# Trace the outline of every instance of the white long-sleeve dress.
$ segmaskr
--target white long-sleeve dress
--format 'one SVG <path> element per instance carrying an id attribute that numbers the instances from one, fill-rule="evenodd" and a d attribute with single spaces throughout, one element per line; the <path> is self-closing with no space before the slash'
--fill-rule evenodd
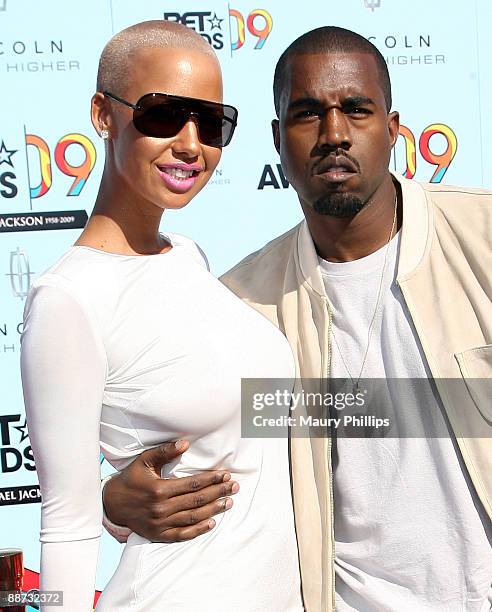
<path id="1" fill-rule="evenodd" d="M 163 477 L 180 477 L 218 468 L 229 470 L 241 487 L 231 510 L 216 517 L 217 527 L 194 540 L 180 543 L 154 543 L 132 533 L 118 567 L 97 605 L 97 612 L 156 611 L 183 612 L 229 610 L 236 612 L 301 612 L 302 606 L 290 487 L 287 440 L 241 438 L 240 390 L 241 378 L 294 377 L 293 357 L 285 337 L 268 321 L 237 298 L 208 272 L 203 256 L 191 240 L 171 234 L 172 250 L 152 256 L 122 256 L 82 246 L 72 248 L 35 282 L 26 304 L 22 351 L 22 373 L 28 426 L 42 493 L 41 542 L 41 589 L 64 591 L 64 611 L 87 612 L 91 609 L 101 528 L 100 449 L 115 468 L 122 469 L 139 453 L 164 441 L 185 438 L 192 442 L 189 450 L 161 473 Z"/>

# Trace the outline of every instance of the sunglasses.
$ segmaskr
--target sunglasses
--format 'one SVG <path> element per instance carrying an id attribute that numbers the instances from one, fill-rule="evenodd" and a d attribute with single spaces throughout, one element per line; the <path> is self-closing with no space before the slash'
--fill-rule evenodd
<path id="1" fill-rule="evenodd" d="M 150 93 L 143 95 L 135 105 L 107 91 L 103 91 L 103 95 L 117 102 L 125 105 L 133 109 L 133 123 L 136 129 L 145 136 L 160 138 L 168 138 L 176 135 L 193 116 L 197 121 L 199 140 L 205 145 L 221 148 L 229 144 L 232 138 L 237 122 L 238 112 L 235 107 L 199 99 L 160 93 Z"/>

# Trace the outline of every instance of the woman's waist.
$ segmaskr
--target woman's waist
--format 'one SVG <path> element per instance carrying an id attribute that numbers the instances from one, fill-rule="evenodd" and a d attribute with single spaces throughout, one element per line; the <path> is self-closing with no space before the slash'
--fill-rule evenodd
<path id="1" fill-rule="evenodd" d="M 121 561 L 113 580 L 116 585 L 131 585 L 132 596 L 136 595 L 138 602 L 154 601 L 156 597 L 162 598 L 162 603 L 173 609 L 210 609 L 213 601 L 241 602 L 241 606 L 233 605 L 234 609 L 249 610 L 301 610 L 298 556 L 293 520 L 287 520 L 289 513 L 261 512 L 257 509 L 250 512 L 246 520 L 239 520 L 231 511 L 217 517 L 217 526 L 206 534 L 185 542 L 163 543 L 151 542 L 135 534 L 131 535 L 125 547 Z M 137 609 L 159 609 L 148 605 Z M 210 585 L 217 585 L 211 592 Z M 206 588 L 200 595 L 200 588 Z"/>

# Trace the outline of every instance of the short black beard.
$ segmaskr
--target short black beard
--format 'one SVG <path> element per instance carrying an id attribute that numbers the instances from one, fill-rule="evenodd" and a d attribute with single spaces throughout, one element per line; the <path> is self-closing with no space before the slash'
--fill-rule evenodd
<path id="1" fill-rule="evenodd" d="M 324 215 L 328 215 L 336 217 L 348 217 L 353 216 L 359 212 L 364 206 L 364 202 L 359 198 L 350 194 L 330 193 L 324 195 L 314 202 L 313 209 L 318 213 Z"/>

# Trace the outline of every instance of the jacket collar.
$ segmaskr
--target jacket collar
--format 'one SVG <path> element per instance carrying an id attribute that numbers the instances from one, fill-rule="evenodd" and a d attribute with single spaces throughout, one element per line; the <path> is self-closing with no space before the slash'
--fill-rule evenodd
<path id="1" fill-rule="evenodd" d="M 416 181 L 407 179 L 398 174 L 392 172 L 393 179 L 399 183 L 402 192 L 403 212 L 403 217 L 401 243 L 399 255 L 397 281 L 403 281 L 416 270 L 430 246 L 430 240 L 432 224 L 432 209 L 428 204 L 425 192 L 422 186 Z M 322 298 L 326 299 L 326 293 L 319 266 L 317 253 L 305 219 L 298 226 L 296 250 L 296 255 L 302 277 L 309 287 Z"/>
<path id="2" fill-rule="evenodd" d="M 430 246 L 430 241 L 433 226 L 432 209 L 427 200 L 426 194 L 422 185 L 414 180 L 407 179 L 396 173 L 392 173 L 393 179 L 399 183 L 402 191 L 403 215 L 401 242 L 398 265 L 397 281 L 403 281 L 416 270 Z"/>
<path id="3" fill-rule="evenodd" d="M 301 274 L 304 282 L 317 294 L 322 298 L 327 299 L 326 293 L 319 265 L 318 256 L 305 218 L 298 227 L 296 250 L 295 252 Z"/>

